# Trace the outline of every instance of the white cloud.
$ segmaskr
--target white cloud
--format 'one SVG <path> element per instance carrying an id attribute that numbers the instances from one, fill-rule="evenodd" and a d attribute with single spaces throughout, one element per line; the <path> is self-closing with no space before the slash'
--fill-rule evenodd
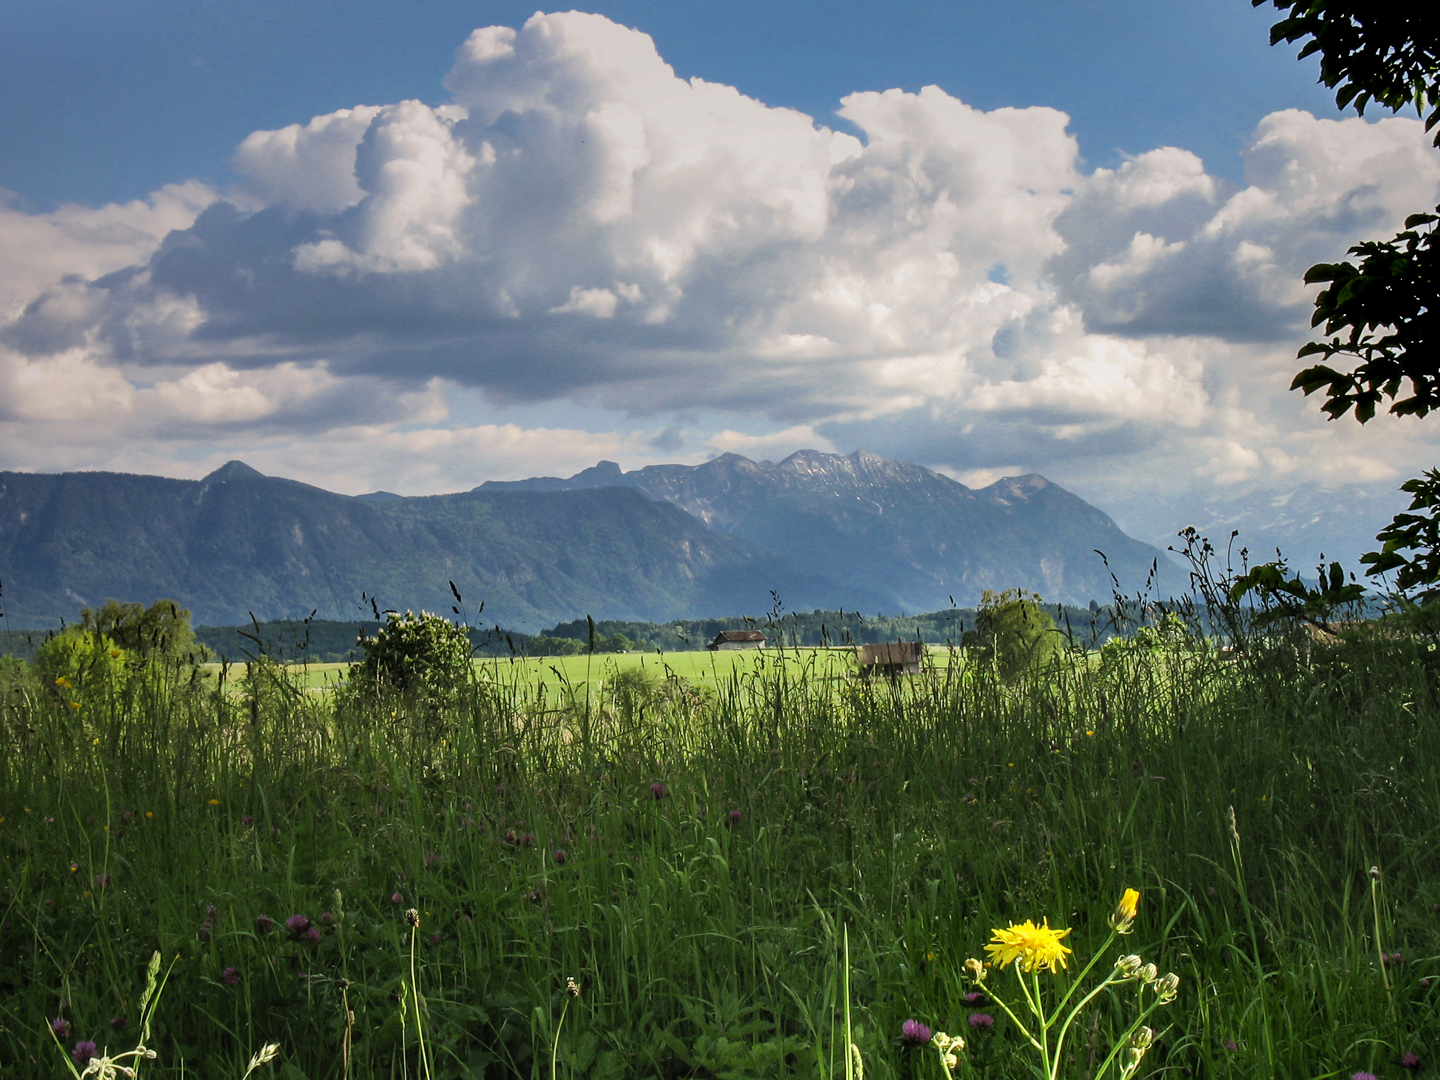
<path id="1" fill-rule="evenodd" d="M 585 289 L 577 285 L 572 288 L 568 299 L 565 304 L 549 309 L 550 314 L 577 313 L 587 314 L 597 318 L 608 319 L 613 317 L 620 298 L 608 289 Z"/>
<path id="2" fill-rule="evenodd" d="M 716 454 L 733 453 L 757 460 L 765 459 L 779 461 L 798 450 L 811 449 L 831 453 L 837 452 L 837 448 L 826 438 L 809 425 L 799 425 L 770 434 L 757 435 L 726 429 L 710 435 L 705 441 L 705 446 Z"/>
<path id="3" fill-rule="evenodd" d="M 1433 456 L 1436 440 L 1423 425 L 1325 425 L 1311 403 L 1285 393 L 1310 306 L 1300 273 L 1363 238 L 1385 235 L 1440 195 L 1440 160 L 1412 119 L 1323 121 L 1292 110 L 1264 118 L 1246 150 L 1246 186 L 1218 182 L 1193 153 L 1167 146 L 1086 176 L 1065 114 L 1046 108 L 978 110 L 936 88 L 854 92 L 839 107 L 861 139 L 715 83 L 679 77 L 643 33 L 576 11 L 473 32 L 446 79 L 453 102 L 359 105 L 244 139 L 232 159 L 241 182 L 227 200 L 200 184 L 172 185 L 141 204 L 35 215 L 0 207 L 0 453 L 32 465 L 48 445 L 53 461 L 164 458 L 157 446 L 243 446 L 305 464 L 310 479 L 422 490 L 504 474 L 575 470 L 602 456 L 637 464 L 725 450 L 776 458 L 802 446 L 869 449 L 932 463 L 962 477 L 1028 468 L 1119 493 L 1179 484 L 1206 490 L 1283 481 L 1393 480 Z M 645 417 L 634 432 L 506 425 L 506 404 L 561 401 Z M 484 395 L 495 423 L 475 424 L 445 416 L 456 387 Z M 327 466 L 302 446 L 367 448 L 365 466 Z M 702 431 L 685 418 L 698 409 L 715 421 Z"/>
<path id="4" fill-rule="evenodd" d="M 5 204 L 4 192 L 0 190 L 0 321 L 14 317 L 43 291 L 69 275 L 92 279 L 145 261 L 170 231 L 188 228 L 201 210 L 217 198 L 211 188 L 195 180 L 167 185 L 146 199 L 92 209 L 68 204 L 48 213 L 28 214 Z"/>
<path id="5" fill-rule="evenodd" d="M 321 213 L 335 213 L 353 206 L 366 196 L 355 175 L 357 149 L 381 108 L 374 106 L 360 106 L 317 117 L 303 125 L 297 123 L 278 130 L 254 132 L 243 141 L 232 156 L 231 166 L 242 176 L 241 192 L 260 205 L 278 205 Z"/>

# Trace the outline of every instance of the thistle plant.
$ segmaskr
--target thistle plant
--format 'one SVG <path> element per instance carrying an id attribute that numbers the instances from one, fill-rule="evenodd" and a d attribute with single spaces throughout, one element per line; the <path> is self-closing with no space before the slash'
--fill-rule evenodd
<path id="1" fill-rule="evenodd" d="M 1105 978 L 1076 1000 L 1083 983 L 1118 937 L 1132 932 L 1140 895 L 1135 889 L 1126 889 L 1110 918 L 1110 935 L 1052 1007 L 1047 1008 L 1040 973 L 1043 968 L 1053 976 L 1066 969 L 1073 950 L 1063 943 L 1070 930 L 1049 927 L 1047 918 L 1038 926 L 1030 920 L 992 931 L 992 939 L 985 947 L 987 961 L 967 960 L 965 970 L 976 987 L 982 986 L 1038 1054 L 1040 1080 L 1058 1080 L 1066 1039 L 1082 1011 L 1107 989 L 1129 983 L 1136 985 L 1137 1013 L 1093 1076 L 1100 1080 L 1113 1063 L 1120 1061 L 1120 1080 L 1132 1080 L 1156 1034 L 1145 1022 L 1158 1007 L 1171 1003 L 1178 993 L 1179 977 L 1171 973 L 1161 975 L 1155 965 L 1132 953 L 1118 958 Z M 986 980 L 992 970 L 1009 966 L 1015 971 L 1020 1007 L 1014 1008 Z"/>
<path id="2" fill-rule="evenodd" d="M 132 1050 L 110 1055 L 108 1046 L 102 1053 L 94 1053 L 94 1043 L 76 1045 L 85 1045 L 88 1052 L 82 1055 L 73 1052 L 69 1055 L 75 1062 L 65 1061 L 74 1078 L 96 1077 L 100 1080 L 117 1080 L 123 1076 L 127 1080 L 137 1080 L 143 1062 L 156 1060 L 157 1053 L 145 1045 L 149 1040 L 154 1013 L 169 972 L 164 979 L 160 978 L 161 955 L 156 951 L 147 965 L 146 985 L 139 1002 L 142 1021 L 140 1042 Z M 63 1052 L 64 1048 L 60 1041 L 62 1033 L 68 1033 L 69 1025 L 58 1020 L 48 1027 L 52 1038 Z M 83 1072 L 75 1066 L 84 1065 Z"/>

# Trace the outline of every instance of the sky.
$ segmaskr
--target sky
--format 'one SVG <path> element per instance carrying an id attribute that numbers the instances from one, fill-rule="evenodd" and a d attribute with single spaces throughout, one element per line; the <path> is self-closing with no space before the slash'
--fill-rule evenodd
<path id="1" fill-rule="evenodd" d="M 1388 418 L 1331 422 L 1289 386 L 1315 294 L 1302 273 L 1440 201 L 1440 160 L 1414 116 L 1342 114 L 1293 46 L 1267 44 L 1274 12 L 1239 0 L 1090 3 L 625 2 L 545 14 L 519 4 L 305 0 L 56 0 L 0 10 L 0 470 L 104 469 L 198 478 L 229 459 L 342 492 L 436 493 L 531 475 L 568 475 L 605 458 L 631 468 L 735 453 L 776 460 L 802 447 L 915 460 L 973 486 L 1038 471 L 1110 512 L 1129 533 L 1162 545 L 1183 525 L 1239 529 L 1256 550 L 1281 542 L 1296 561 L 1356 554 L 1402 503 L 1398 483 L 1435 463 L 1440 423 Z"/>

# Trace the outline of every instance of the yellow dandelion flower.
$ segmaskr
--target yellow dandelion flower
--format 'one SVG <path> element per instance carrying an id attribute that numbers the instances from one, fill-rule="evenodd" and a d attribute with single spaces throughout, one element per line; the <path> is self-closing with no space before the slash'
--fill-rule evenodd
<path id="1" fill-rule="evenodd" d="M 68 704 L 69 708 L 73 710 L 77 710 L 81 707 L 79 703 L 75 701 L 69 701 Z"/>
<path id="2" fill-rule="evenodd" d="M 1051 929 L 1047 918 L 1039 927 L 1029 920 L 1021 924 L 1013 924 L 1007 928 L 992 930 L 992 941 L 985 946 L 985 951 L 991 954 L 991 962 L 1000 968 L 1016 961 L 1028 974 L 1040 967 L 1048 967 L 1052 974 L 1056 973 L 1056 965 L 1067 967 L 1066 955 L 1074 951 L 1060 943 L 1061 939 L 1070 933 L 1070 929 Z"/>
<path id="3" fill-rule="evenodd" d="M 55 686 L 68 689 L 73 687 L 73 684 L 64 676 L 56 677 Z"/>
<path id="4" fill-rule="evenodd" d="M 1132 888 L 1127 888 L 1110 918 L 1110 925 L 1116 932 L 1124 934 L 1129 932 L 1137 912 L 1140 893 Z"/>
<path id="5" fill-rule="evenodd" d="M 220 800 L 213 798 L 207 803 L 211 806 L 220 806 Z"/>

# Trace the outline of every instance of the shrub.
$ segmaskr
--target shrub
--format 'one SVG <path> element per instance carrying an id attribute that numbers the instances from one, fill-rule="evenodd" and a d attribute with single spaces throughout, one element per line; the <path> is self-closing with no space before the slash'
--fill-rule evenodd
<path id="1" fill-rule="evenodd" d="M 992 659 L 999 674 L 1006 679 L 1012 679 L 1024 672 L 1046 668 L 1063 653 L 1064 642 L 1053 618 L 1041 608 L 1041 597 L 1018 590 L 1006 590 L 998 594 L 985 589 L 979 605 L 976 630 L 966 634 L 964 644 L 982 651 Z"/>
<path id="2" fill-rule="evenodd" d="M 418 617 L 408 611 L 403 616 L 393 612 L 387 613 L 387 621 L 373 638 L 362 636 L 358 643 L 366 657 L 352 672 L 351 684 L 367 687 L 387 686 L 405 692 L 444 694 L 463 684 L 470 673 L 471 644 L 467 630 L 440 616 L 422 612 Z"/>
<path id="3" fill-rule="evenodd" d="M 82 694 L 120 686 L 127 680 L 129 668 L 126 660 L 134 658 L 107 635 L 98 634 L 81 626 L 72 626 L 44 643 L 37 650 L 33 663 L 44 685 L 53 688 L 66 702 L 77 701 Z"/>

